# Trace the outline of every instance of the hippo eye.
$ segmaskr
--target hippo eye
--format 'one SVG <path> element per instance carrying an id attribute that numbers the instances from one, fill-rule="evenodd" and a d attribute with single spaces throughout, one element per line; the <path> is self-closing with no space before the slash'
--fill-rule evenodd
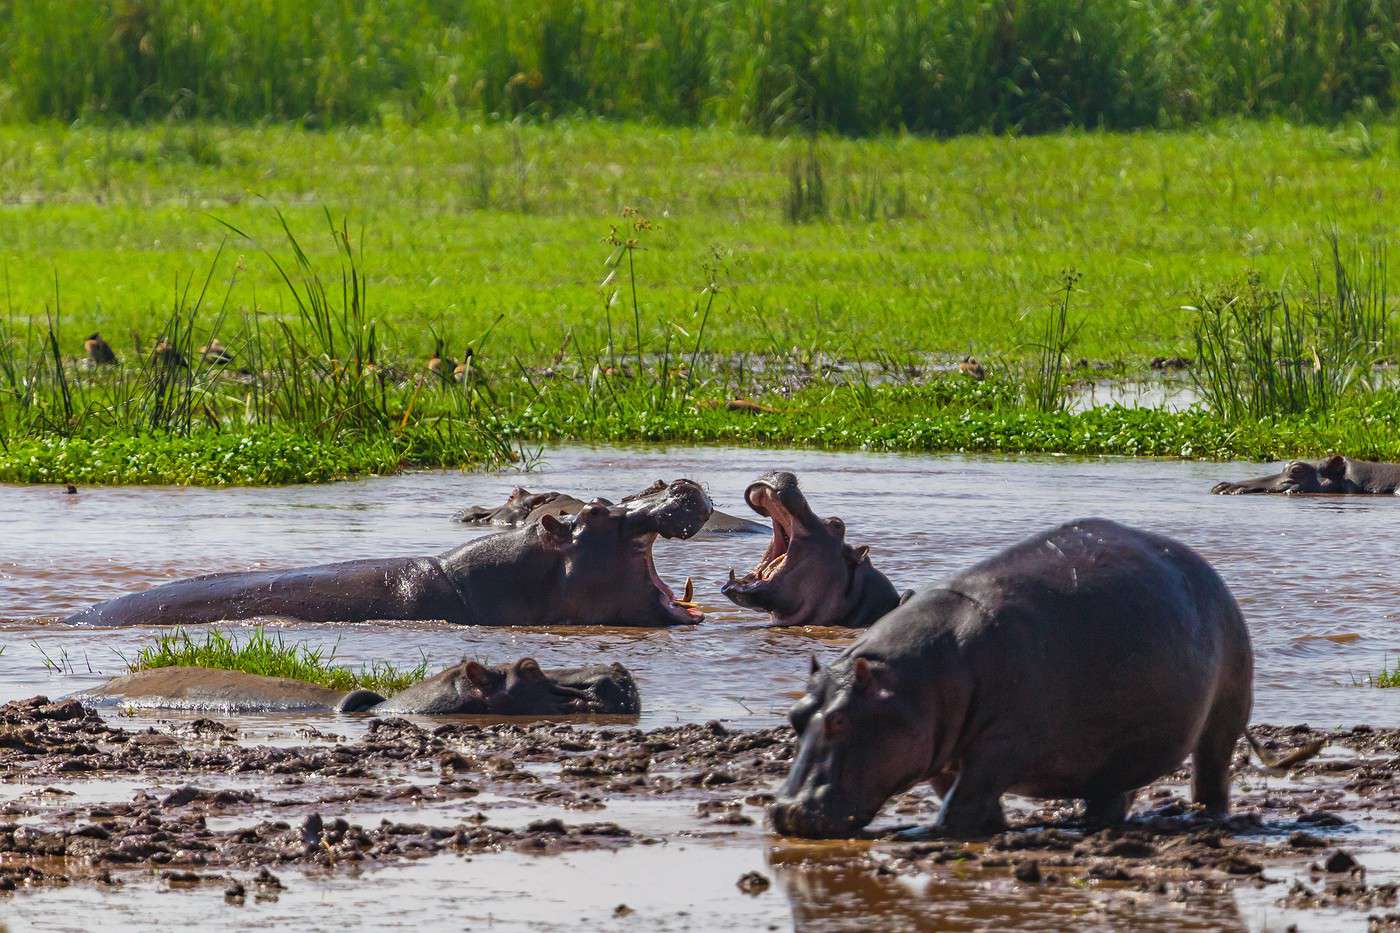
<path id="1" fill-rule="evenodd" d="M 824 715 L 823 722 L 823 732 L 826 738 L 834 740 L 842 738 L 849 729 L 849 718 L 842 710 L 831 710 Z"/>

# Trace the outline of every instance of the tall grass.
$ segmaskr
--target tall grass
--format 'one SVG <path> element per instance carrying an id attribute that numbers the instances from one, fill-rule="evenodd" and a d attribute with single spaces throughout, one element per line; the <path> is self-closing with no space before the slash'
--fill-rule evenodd
<path id="1" fill-rule="evenodd" d="M 1063 273 L 1062 282 L 1056 301 L 1043 313 L 1038 340 L 1031 345 L 1032 355 L 1023 380 L 1023 392 L 1026 404 L 1034 410 L 1048 413 L 1062 410 L 1067 402 L 1069 355 L 1080 325 L 1071 323 L 1070 312 L 1071 298 L 1080 278 L 1079 272 L 1068 270 Z"/>
<path id="2" fill-rule="evenodd" d="M 210 287 L 226 263 L 221 245 L 203 278 L 177 285 L 172 307 L 156 335 L 132 334 L 123 365 L 91 367 L 73 363 L 60 353 L 62 316 L 57 287 L 46 330 L 18 322 L 11 308 L 0 326 L 0 450 L 16 438 L 190 437 L 205 432 L 239 435 L 281 433 L 334 446 L 393 446 L 404 462 L 430 464 L 499 464 L 518 459 L 518 452 L 498 427 L 494 399 L 482 380 L 416 376 L 383 364 L 378 324 L 370 313 L 363 253 L 354 246 L 348 226 L 325 215 L 340 264 L 333 279 L 312 263 L 292 228 L 283 221 L 285 259 L 270 247 L 264 253 L 279 274 L 294 314 L 270 315 L 256 303 L 231 327 L 227 307 L 239 273 L 235 263 L 216 309 L 208 306 Z M 217 362 L 200 351 L 219 337 L 234 354 L 236 365 Z M 228 227 L 232 235 L 252 241 L 238 229 Z"/>
<path id="3" fill-rule="evenodd" d="M 1229 421 L 1293 414 L 1326 412 L 1351 390 L 1374 388 L 1377 366 L 1391 351 L 1386 252 L 1383 244 L 1345 246 L 1333 231 L 1326 236 L 1327 259 L 1316 264 L 1311 289 L 1268 288 L 1257 275 L 1250 275 L 1244 282 L 1202 295 L 1195 306 L 1194 339 L 1198 361 L 1193 373 L 1199 391 L 1211 410 Z"/>
<path id="4" fill-rule="evenodd" d="M 402 669 L 388 662 L 378 661 L 357 670 L 335 663 L 336 647 L 311 646 L 303 642 L 287 644 L 281 634 L 270 634 L 259 625 L 245 639 L 218 629 L 211 629 L 198 641 L 182 628 L 158 635 L 153 643 L 143 646 L 127 667 L 133 671 L 174 666 L 185 666 L 229 670 L 270 677 L 283 677 L 346 691 L 361 688 L 374 690 L 388 696 L 424 679 L 429 671 L 426 658 L 412 668 Z"/>
<path id="5" fill-rule="evenodd" d="M 1228 114 L 1277 114 L 1327 122 L 1359 110 L 1394 107 L 1400 75 L 1400 2 L 1388 0 L 924 0 L 550 0 L 521 5 L 494 0 L 302 0 L 0 0 L 0 96 L 11 117 L 158 119 L 196 117 L 241 121 L 276 119 L 323 125 L 331 122 L 584 113 L 678 124 L 735 121 L 766 130 L 825 128 L 854 135 L 897 129 L 944 134 L 990 129 L 1035 132 L 1067 125 L 1120 128 L 1182 123 Z"/>

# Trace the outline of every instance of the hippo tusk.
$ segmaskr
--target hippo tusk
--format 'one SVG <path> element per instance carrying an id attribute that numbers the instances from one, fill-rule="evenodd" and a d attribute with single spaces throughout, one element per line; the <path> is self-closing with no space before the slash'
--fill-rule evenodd
<path id="1" fill-rule="evenodd" d="M 693 579 L 688 575 L 686 582 L 683 598 L 680 602 L 687 604 L 693 603 L 694 590 Z"/>

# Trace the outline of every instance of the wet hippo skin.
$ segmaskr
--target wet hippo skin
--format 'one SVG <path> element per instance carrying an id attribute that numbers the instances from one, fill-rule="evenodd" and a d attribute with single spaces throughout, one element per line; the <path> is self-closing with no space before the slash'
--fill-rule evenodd
<path id="1" fill-rule="evenodd" d="M 462 714 L 521 715 L 634 714 L 641 710 L 636 685 L 628 670 L 619 663 L 545 672 L 532 658 L 523 658 L 513 663 L 489 667 L 467 659 L 386 699 L 373 691 L 361 689 L 346 692 L 287 678 L 261 676 L 242 672 L 196 667 L 166 667 L 137 671 L 73 696 L 90 705 L 128 705 L 145 708 L 204 709 L 231 712 L 362 712 L 433 715 Z"/>
<path id="2" fill-rule="evenodd" d="M 805 498 L 793 472 L 770 472 L 749 485 L 744 495 L 751 508 L 772 520 L 772 539 L 757 567 L 740 579 L 732 569 L 721 591 L 737 605 L 770 613 L 775 626 L 811 625 L 853 627 L 866 627 L 897 606 L 902 597 L 888 579 L 871 564 L 868 545 L 853 546 L 845 542 L 846 525 L 839 517 L 817 518 Z"/>
<path id="3" fill-rule="evenodd" d="M 1091 824 L 1113 823 L 1125 817 L 1136 790 L 1193 758 L 1192 799 L 1214 815 L 1228 811 L 1231 757 L 1251 711 L 1253 658 L 1249 635 L 1235 599 L 1209 564 L 1192 550 L 1171 539 L 1100 519 L 1084 519 L 1033 536 L 942 583 L 920 591 L 871 628 L 826 669 L 814 665 L 807 692 L 790 714 L 801 741 L 788 778 L 769 814 L 779 833 L 816 837 L 852 835 L 866 825 L 890 796 L 929 780 L 943 798 L 935 830 L 960 837 L 996 832 L 1005 824 L 999 798 L 1007 792 L 1033 797 L 1084 799 Z"/>
<path id="4" fill-rule="evenodd" d="M 516 487 L 501 506 L 494 508 L 479 506 L 468 507 L 455 515 L 454 520 L 467 524 L 509 527 L 519 527 L 538 521 L 546 514 L 561 518 L 577 514 L 586 503 L 576 497 L 556 491 L 533 493 L 522 487 Z M 713 510 L 701 529 L 701 534 L 768 533 L 768 528 L 760 523 Z M 669 484 L 659 480 L 640 492 L 623 498 L 620 504 L 632 508 L 644 507 L 666 493 Z M 611 505 L 607 499 L 594 500 Z"/>
<path id="5" fill-rule="evenodd" d="M 190 624 L 264 617 L 287 617 L 309 622 L 353 622 L 371 620 L 436 620 L 475 625 L 548 625 L 597 624 L 653 627 L 697 622 L 704 618 L 688 601 L 679 601 L 656 573 L 651 550 L 656 537 L 689 538 L 697 532 L 712 511 L 708 498 L 697 484 L 680 479 L 642 507 L 628 508 L 591 503 L 567 521 L 546 515 L 537 523 L 475 540 L 442 556 L 362 560 L 286 570 L 214 574 L 161 585 L 146 591 L 102 602 L 68 617 L 66 623 L 80 625 Z"/>
<path id="6" fill-rule="evenodd" d="M 1316 461 L 1290 460 L 1278 473 L 1236 482 L 1219 482 L 1212 489 L 1213 493 L 1226 495 L 1249 494 L 1330 494 L 1395 495 L 1400 489 L 1400 464 L 1382 463 L 1354 460 L 1339 455 Z"/>

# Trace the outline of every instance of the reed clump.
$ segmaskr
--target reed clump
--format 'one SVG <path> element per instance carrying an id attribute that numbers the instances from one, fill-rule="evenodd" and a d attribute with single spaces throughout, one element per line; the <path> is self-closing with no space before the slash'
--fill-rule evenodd
<path id="1" fill-rule="evenodd" d="M 369 689 L 387 696 L 400 691 L 424 679 L 429 671 L 426 659 L 411 668 L 403 668 L 386 661 L 377 661 L 357 669 L 335 663 L 337 645 L 313 647 L 304 642 L 287 643 L 280 633 L 271 633 L 259 625 L 242 639 L 233 633 L 211 628 L 200 640 L 183 629 L 159 634 L 153 643 L 141 647 L 135 657 L 127 662 L 130 671 L 176 666 L 199 667 L 235 671 L 262 676 L 288 678 L 340 690 Z"/>
<path id="2" fill-rule="evenodd" d="M 1315 265 L 1311 286 L 1297 289 L 1286 282 L 1278 288 L 1267 287 L 1256 273 L 1239 283 L 1205 293 L 1192 308 L 1197 364 L 1193 373 L 1198 389 L 1210 409 L 1228 421 L 1255 420 L 1280 415 L 1328 412 L 1349 394 L 1370 392 L 1380 383 L 1380 364 L 1391 360 L 1390 308 L 1387 289 L 1387 254 L 1383 243 L 1345 245 L 1336 231 L 1326 234 L 1327 257 Z"/>

